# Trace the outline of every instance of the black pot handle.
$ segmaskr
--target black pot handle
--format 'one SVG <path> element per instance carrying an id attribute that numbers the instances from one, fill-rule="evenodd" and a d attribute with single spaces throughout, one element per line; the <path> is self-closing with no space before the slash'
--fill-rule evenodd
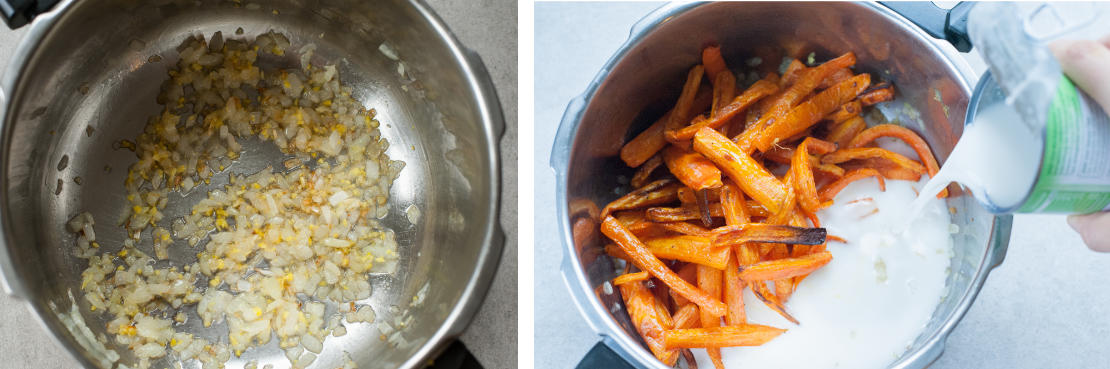
<path id="1" fill-rule="evenodd" d="M 606 345 L 602 342 L 598 342 L 585 356 L 577 365 L 575 369 L 595 369 L 599 368 L 614 369 L 635 369 L 635 367 L 622 358 Z"/>
<path id="2" fill-rule="evenodd" d="M 59 0 L 0 0 L 0 18 L 2 18 L 9 28 L 14 30 L 32 21 L 38 15 L 51 9 Z"/>
<path id="3" fill-rule="evenodd" d="M 946 40 L 954 46 L 959 52 L 969 52 L 972 47 L 971 41 L 968 35 L 967 21 L 970 10 L 974 4 L 973 2 L 961 2 L 949 10 L 942 9 L 930 1 L 919 1 L 899 2 L 893 1 L 885 2 L 879 1 L 880 4 L 887 7 L 906 18 L 924 30 L 934 38 Z"/>

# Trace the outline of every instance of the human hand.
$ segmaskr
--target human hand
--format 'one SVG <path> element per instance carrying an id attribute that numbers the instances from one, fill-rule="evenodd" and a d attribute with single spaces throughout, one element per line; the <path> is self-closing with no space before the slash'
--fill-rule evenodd
<path id="1" fill-rule="evenodd" d="M 1063 71 L 1077 86 L 1091 97 L 1106 111 L 1110 111 L 1110 34 L 1098 41 L 1088 40 L 1065 40 L 1057 41 L 1048 45 L 1059 62 Z M 1068 224 L 1079 234 L 1090 249 L 1101 252 L 1110 252 L 1110 212 L 1100 212 L 1083 215 L 1070 215 L 1067 219 Z"/>

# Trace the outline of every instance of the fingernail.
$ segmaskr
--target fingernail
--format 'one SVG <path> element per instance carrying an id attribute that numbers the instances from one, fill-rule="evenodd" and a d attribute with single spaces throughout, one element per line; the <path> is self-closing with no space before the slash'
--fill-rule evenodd
<path id="1" fill-rule="evenodd" d="M 1081 215 L 1077 214 L 1067 215 L 1067 222 L 1072 229 L 1078 231 L 1082 224 L 1084 219 Z"/>

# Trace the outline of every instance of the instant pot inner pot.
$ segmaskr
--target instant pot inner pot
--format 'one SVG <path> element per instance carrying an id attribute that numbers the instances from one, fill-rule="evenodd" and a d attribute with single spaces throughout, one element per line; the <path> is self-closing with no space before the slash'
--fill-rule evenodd
<path id="1" fill-rule="evenodd" d="M 271 30 L 285 34 L 293 43 L 285 57 L 262 60 L 260 64 L 298 66 L 298 48 L 315 43 L 315 64 L 334 63 L 344 84 L 354 89 L 354 98 L 376 111 L 383 135 L 389 142 L 388 156 L 407 164 L 391 188 L 390 211 L 382 223 L 396 232 L 400 257 L 396 273 L 372 276 L 373 295 L 365 302 L 373 306 L 379 321 L 393 322 L 394 316 L 407 313 L 417 317 L 402 333 L 405 343 L 395 345 L 379 340 L 380 332 L 369 324 L 349 324 L 345 337 L 328 337 L 317 366 L 338 367 L 344 350 L 363 366 L 399 366 L 420 350 L 455 310 L 484 256 L 485 231 L 496 214 L 486 212 L 492 202 L 489 151 L 481 112 L 463 67 L 433 24 L 406 1 L 379 2 L 342 1 L 309 5 L 294 1 L 267 2 L 241 7 L 232 2 L 133 1 L 77 1 L 59 17 L 32 53 L 10 97 L 9 116 L 4 123 L 6 239 L 19 280 L 15 291 L 28 299 L 49 328 L 81 357 L 97 356 L 60 322 L 50 306 L 67 313 L 74 301 L 94 335 L 104 334 L 108 318 L 103 314 L 90 312 L 79 288 L 86 261 L 73 256 L 74 236 L 63 230 L 66 221 L 84 210 L 94 214 L 99 243 L 105 251 L 116 252 L 126 233 L 116 224 L 126 204 L 123 185 L 129 165 L 137 160 L 132 152 L 112 148 L 119 139 L 135 139 L 151 116 L 161 111 L 155 99 L 177 57 L 176 47 L 191 35 L 209 36 L 221 30 L 224 38 L 251 38 Z M 271 143 L 243 139 L 245 153 L 228 170 L 233 173 L 253 173 L 271 164 L 278 168 L 285 156 Z M 227 183 L 227 172 L 219 172 L 209 184 L 186 195 L 171 194 L 164 228 L 207 194 Z M 262 348 L 250 350 L 228 363 L 233 367 L 252 359 L 280 365 L 288 362 L 274 341 Z M 184 329 L 210 339 L 227 338 L 225 323 L 204 329 L 192 308 Z M 198 250 L 180 239 L 171 246 L 169 266 L 194 263 Z M 404 62 L 405 76 L 400 75 L 398 63 L 378 50 L 385 41 Z M 423 305 L 409 309 L 413 297 L 425 284 L 430 284 Z M 409 205 L 418 207 L 422 214 L 415 226 L 404 216 Z M 140 249 L 152 254 L 149 230 L 145 231 Z M 109 345 L 130 363 L 128 349 Z M 164 358 L 153 366 L 168 367 L 172 364 Z M 63 156 L 69 162 L 59 171 Z"/>
<path id="2" fill-rule="evenodd" d="M 891 81 L 896 89 L 896 100 L 880 104 L 878 108 L 890 121 L 918 131 L 929 142 L 940 162 L 946 159 L 962 131 L 970 90 L 955 65 L 923 35 L 888 14 L 865 4 L 843 3 L 709 3 L 667 19 L 630 46 L 605 77 L 589 102 L 572 143 L 568 180 L 568 200 L 588 199 L 601 206 L 617 198 L 615 183 L 626 183 L 634 172 L 618 159 L 619 148 L 673 106 L 689 68 L 700 62 L 701 48 L 718 43 L 732 69 L 752 70 L 745 65 L 759 47 L 780 47 L 804 62 L 812 52 L 818 63 L 852 50 L 859 59 L 854 71 L 871 73 L 874 82 Z M 965 295 L 976 293 L 973 281 L 985 263 L 994 218 L 977 204 L 968 194 L 954 186 L 946 204 L 955 210 L 951 220 L 960 230 L 951 236 L 955 245 L 945 295 L 921 335 L 907 348 L 907 353 L 917 352 L 952 319 Z M 624 342 L 641 342 L 627 317 L 619 293 L 608 294 L 603 285 L 617 275 L 610 258 L 597 249 L 605 245 L 595 237 L 591 245 L 576 245 L 577 254 L 602 309 L 623 326 Z M 778 65 L 782 60 L 761 60 Z M 900 362 L 912 359 L 905 354 Z"/>

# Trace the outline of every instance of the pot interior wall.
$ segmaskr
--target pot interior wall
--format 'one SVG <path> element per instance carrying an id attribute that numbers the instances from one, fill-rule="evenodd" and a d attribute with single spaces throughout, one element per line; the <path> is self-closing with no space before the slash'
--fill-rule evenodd
<path id="1" fill-rule="evenodd" d="M 85 210 L 96 216 L 98 240 L 108 252 L 116 251 L 125 235 L 116 223 L 125 206 L 123 184 L 128 167 L 137 158 L 129 151 L 112 149 L 118 139 L 135 139 L 150 116 L 160 111 L 155 99 L 168 69 L 178 60 L 175 48 L 190 35 L 210 36 L 220 30 L 226 38 L 250 38 L 273 29 L 290 37 L 292 52 L 309 43 L 317 45 L 315 63 L 334 62 L 344 83 L 354 88 L 356 99 L 376 110 L 393 159 L 406 161 L 406 167 L 391 189 L 390 213 L 381 223 L 396 231 L 401 260 L 395 273 L 372 276 L 373 295 L 364 302 L 373 306 L 379 320 L 392 323 L 397 314 L 416 317 L 403 331 L 404 344 L 383 343 L 378 329 L 368 324 L 351 324 L 345 337 L 328 337 L 318 367 L 340 366 L 344 350 L 363 366 L 400 366 L 416 354 L 459 308 L 482 268 L 492 268 L 490 238 L 496 219 L 492 149 L 496 144 L 483 120 L 481 102 L 456 53 L 418 9 L 405 1 L 270 1 L 249 5 L 226 1 L 89 1 L 75 1 L 43 38 L 19 72 L 4 124 L 4 209 L 6 242 L 21 280 L 17 284 L 50 329 L 81 357 L 95 357 L 60 321 L 50 306 L 66 312 L 75 300 L 93 335 L 105 332 L 106 315 L 90 312 L 79 289 L 86 262 L 73 256 L 74 237 L 63 230 L 65 221 Z M 229 170 L 249 174 L 284 159 L 273 144 L 246 144 L 246 154 Z M 280 365 L 287 362 L 274 341 L 264 348 L 251 350 L 229 364 L 234 367 L 252 359 Z M 226 172 L 215 176 L 212 185 L 191 192 L 186 204 L 166 208 L 165 228 L 209 190 L 227 182 Z M 184 329 L 211 339 L 226 335 L 226 324 L 204 329 L 193 311 Z M 198 250 L 179 240 L 171 248 L 171 265 L 192 264 Z M 405 65 L 405 78 L 398 73 L 398 63 L 378 51 L 383 42 L 390 44 Z M 415 226 L 405 217 L 405 208 L 416 205 L 423 213 Z M 429 285 L 423 305 L 409 308 L 413 296 L 425 285 Z M 266 61 L 296 67 L 297 59 L 291 51 L 286 59 Z M 139 248 L 151 254 L 148 233 Z M 62 156 L 68 156 L 68 167 L 57 171 Z M 125 347 L 117 347 L 127 363 L 130 355 Z M 170 360 L 154 362 L 154 367 L 170 367 Z M 58 179 L 64 182 L 60 193 L 55 194 Z M 239 26 L 245 31 L 241 37 L 234 34 Z"/>
<path id="2" fill-rule="evenodd" d="M 720 44 L 726 60 L 734 70 L 755 55 L 758 47 L 781 47 L 803 61 L 812 53 L 820 62 L 852 50 L 859 59 L 854 71 L 872 73 L 873 83 L 890 80 L 896 87 L 896 100 L 880 104 L 877 108 L 891 121 L 915 130 L 928 141 L 941 163 L 947 157 L 962 131 L 970 90 L 957 68 L 935 46 L 907 26 L 867 4 L 845 3 L 706 3 L 664 21 L 627 50 L 611 68 L 588 103 L 572 143 L 566 196 L 570 201 L 585 199 L 602 206 L 630 189 L 613 187 L 614 183 L 627 183 L 633 172 L 617 157 L 620 147 L 672 107 L 690 67 L 700 62 L 700 50 L 706 45 Z M 930 322 L 906 353 L 916 352 L 950 321 L 964 297 L 975 292 L 972 282 L 984 264 L 994 218 L 961 189 L 954 186 L 946 204 L 956 210 L 952 220 L 961 231 L 952 235 L 954 251 L 945 294 Z M 604 311 L 621 324 L 628 342 L 641 342 L 627 317 L 619 293 L 607 293 L 603 285 L 617 275 L 611 261 L 599 248 L 605 246 L 600 237 L 575 245 L 580 262 L 598 300 L 595 311 Z M 906 355 L 894 366 L 905 365 Z M 782 60 L 761 60 L 778 65 Z"/>

